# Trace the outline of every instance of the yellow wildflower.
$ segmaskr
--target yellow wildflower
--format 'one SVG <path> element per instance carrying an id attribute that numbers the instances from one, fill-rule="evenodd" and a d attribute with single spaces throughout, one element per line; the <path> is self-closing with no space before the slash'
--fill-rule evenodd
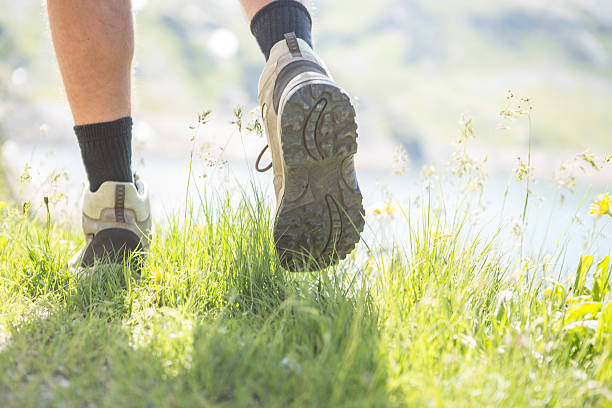
<path id="1" fill-rule="evenodd" d="M 0 201 L 0 210 L 6 208 L 8 205 L 8 203 L 3 201 Z"/>
<path id="2" fill-rule="evenodd" d="M 612 213 L 610 207 L 612 197 L 607 193 L 597 197 L 595 201 L 591 206 L 589 214 L 594 215 L 599 217 L 607 214 L 612 217 Z"/>
<path id="3" fill-rule="evenodd" d="M 383 216 L 393 217 L 401 212 L 401 208 L 397 202 L 393 201 L 389 201 L 385 202 L 378 202 L 368 209 L 367 214 L 373 214 L 377 216 Z"/>
<path id="4" fill-rule="evenodd" d="M 152 274 L 155 280 L 156 281 L 158 282 L 162 280 L 163 274 L 161 269 L 159 268 L 155 268 L 152 272 Z"/>

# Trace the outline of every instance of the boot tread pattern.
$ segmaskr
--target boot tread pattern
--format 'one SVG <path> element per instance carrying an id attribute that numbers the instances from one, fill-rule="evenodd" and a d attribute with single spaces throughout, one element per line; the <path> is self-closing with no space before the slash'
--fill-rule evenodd
<path id="1" fill-rule="evenodd" d="M 339 87 L 328 81 L 313 81 L 300 85 L 289 93 L 281 107 L 281 143 L 284 163 L 285 189 L 275 220 L 274 237 L 281 264 L 288 269 L 297 269 L 306 257 L 312 257 L 319 268 L 334 264 L 352 252 L 359 239 L 365 223 L 361 192 L 357 183 L 353 157 L 357 150 L 357 126 L 355 120 L 355 110 L 348 97 Z"/>

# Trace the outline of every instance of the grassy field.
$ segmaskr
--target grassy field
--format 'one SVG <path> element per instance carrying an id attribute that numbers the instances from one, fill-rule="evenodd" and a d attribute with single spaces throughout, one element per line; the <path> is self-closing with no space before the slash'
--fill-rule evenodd
<path id="1" fill-rule="evenodd" d="M 512 263 L 496 249 L 495 239 L 468 232 L 466 217 L 437 215 L 430 199 L 398 216 L 408 218 L 411 240 L 406 247 L 364 244 L 340 266 L 313 273 L 287 273 L 278 267 L 272 243 L 269 209 L 257 196 L 232 203 L 222 196 L 203 199 L 200 206 L 158 228 L 142 274 L 101 268 L 87 275 L 69 269 L 68 260 L 82 240 L 75 227 L 70 228 L 50 217 L 24 214 L 22 206 L 3 203 L 0 210 L 0 394 L 2 407 L 279 406 L 378 406 L 382 407 L 421 406 L 607 407 L 612 405 L 612 310 L 609 261 L 584 256 L 578 268 L 561 266 L 571 276 L 561 283 L 549 278 L 551 265 Z"/>

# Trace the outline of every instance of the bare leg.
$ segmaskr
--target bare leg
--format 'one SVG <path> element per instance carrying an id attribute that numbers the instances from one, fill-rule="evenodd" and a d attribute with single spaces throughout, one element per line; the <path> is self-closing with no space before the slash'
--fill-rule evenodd
<path id="1" fill-rule="evenodd" d="M 251 21 L 254 15 L 265 6 L 271 3 L 276 0 L 241 0 L 242 6 L 246 14 L 248 21 Z M 306 0 L 295 0 L 297 1 L 305 5 L 306 5 Z"/>
<path id="2" fill-rule="evenodd" d="M 131 65 L 134 49 L 134 35 L 130 0 L 47 0 L 47 4 L 53 41 L 68 98 L 76 125 L 106 122 L 129 116 L 131 112 Z"/>

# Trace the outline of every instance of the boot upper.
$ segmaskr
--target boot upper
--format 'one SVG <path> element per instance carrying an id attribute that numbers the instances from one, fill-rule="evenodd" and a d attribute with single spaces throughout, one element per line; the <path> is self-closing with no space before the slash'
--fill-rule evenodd
<path id="1" fill-rule="evenodd" d="M 86 191 L 83 200 L 83 228 L 87 242 L 90 242 L 97 233 L 103 230 L 116 228 L 129 230 L 137 235 L 141 241 L 144 248 L 147 247 L 151 226 L 150 200 L 147 186 L 142 181 L 138 180 L 134 183 L 104 182 L 96 192 Z"/>

